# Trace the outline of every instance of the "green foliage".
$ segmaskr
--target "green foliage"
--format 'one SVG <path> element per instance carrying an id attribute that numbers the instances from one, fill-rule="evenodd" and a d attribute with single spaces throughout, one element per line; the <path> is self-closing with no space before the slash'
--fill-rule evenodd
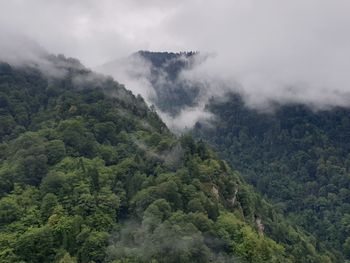
<path id="1" fill-rule="evenodd" d="M 318 247 L 334 251 L 331 262 L 344 262 L 341 252 L 349 259 L 348 248 L 346 241 L 350 233 L 347 229 L 348 225 L 346 218 L 350 212 L 349 197 L 350 175 L 349 170 L 350 128 L 349 109 L 339 108 L 314 112 L 303 105 L 294 105 L 276 106 L 270 114 L 247 108 L 239 95 L 231 95 L 225 102 L 212 100 L 206 108 L 217 116 L 216 120 L 211 124 L 216 128 L 208 128 L 204 125 L 196 124 L 195 135 L 209 141 L 232 165 L 242 173 L 247 181 L 255 186 L 258 191 L 277 203 L 280 208 L 295 224 L 312 233 L 316 239 L 314 243 Z M 248 208 L 253 206 L 248 194 L 241 191 L 239 195 L 245 200 L 241 204 L 248 213 L 253 214 Z M 277 241 L 285 239 L 280 231 Z M 276 231 L 266 227 L 268 232 Z"/>
<path id="2" fill-rule="evenodd" d="M 18 205 L 15 200 L 10 197 L 5 197 L 0 200 L 0 223 L 1 225 L 10 223 L 18 219 L 20 215 L 20 208 Z"/>
<path id="3" fill-rule="evenodd" d="M 49 141 L 46 147 L 48 162 L 51 165 L 53 165 L 57 163 L 66 156 L 66 151 L 64 142 L 60 140 L 51 140 L 53 141 Z"/>
<path id="4" fill-rule="evenodd" d="M 231 170 L 225 162 L 218 160 L 210 149 L 202 142 L 197 142 L 190 136 L 186 135 L 178 139 L 170 133 L 154 111 L 148 109 L 142 98 L 134 96 L 122 86 L 108 78 L 97 76 L 82 66 L 76 61 L 59 56 L 50 58 L 65 69 L 66 75 L 61 78 L 48 77 L 33 67 L 15 68 L 0 63 L 0 219 L 0 262 L 80 262 L 231 262 L 236 259 L 245 262 L 291 262 L 301 253 L 306 259 L 299 258 L 297 262 L 322 262 L 311 237 L 294 228 L 271 206 L 242 181 L 237 173 Z M 265 234 L 259 229 L 258 218 L 269 227 Z M 348 231 L 348 223 L 345 219 L 342 226 Z M 345 243 L 344 250 L 349 249 Z"/>
<path id="5" fill-rule="evenodd" d="M 23 260 L 30 262 L 52 262 L 55 256 L 55 246 L 56 248 L 55 242 L 52 231 L 49 227 L 44 226 L 40 228 L 30 228 L 23 234 L 19 237 L 16 243 L 15 248 L 16 254 Z"/>
<path id="6" fill-rule="evenodd" d="M 140 51 L 133 55 L 135 56 L 139 56 L 152 65 L 152 72 L 151 76 L 146 76 L 154 88 L 156 95 L 152 102 L 160 109 L 173 115 L 178 114 L 184 106 L 194 106 L 196 102 L 195 99 L 199 93 L 198 87 L 191 85 L 186 81 L 177 78 L 183 69 L 190 69 L 196 62 L 196 52 L 182 52 L 178 53 L 164 52 L 158 52 Z"/>

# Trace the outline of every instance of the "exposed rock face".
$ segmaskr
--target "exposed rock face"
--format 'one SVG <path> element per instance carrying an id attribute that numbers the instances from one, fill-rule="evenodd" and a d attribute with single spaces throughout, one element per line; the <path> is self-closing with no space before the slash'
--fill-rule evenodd
<path id="1" fill-rule="evenodd" d="M 264 234 L 264 226 L 262 222 L 261 218 L 257 217 L 255 221 L 257 226 L 259 235 L 263 236 Z"/>
<path id="2" fill-rule="evenodd" d="M 234 195 L 229 201 L 232 206 L 234 206 L 236 201 L 238 191 L 238 187 L 235 191 Z"/>
<path id="3" fill-rule="evenodd" d="M 212 190 L 211 190 L 213 195 L 217 198 L 215 199 L 219 199 L 219 192 L 218 188 L 214 185 L 212 186 Z"/>

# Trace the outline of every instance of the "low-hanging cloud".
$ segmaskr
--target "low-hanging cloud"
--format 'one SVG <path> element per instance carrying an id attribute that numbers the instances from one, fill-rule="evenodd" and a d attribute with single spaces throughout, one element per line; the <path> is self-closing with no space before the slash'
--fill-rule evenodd
<path id="1" fill-rule="evenodd" d="M 173 66 L 180 61 L 182 65 L 192 65 L 200 63 L 206 58 L 198 54 L 192 56 L 186 57 L 185 54 L 180 54 L 164 62 L 161 67 L 157 67 L 138 52 L 127 57 L 112 61 L 95 68 L 96 71 L 113 77 L 124 84 L 136 94 L 142 95 L 146 102 L 154 107 L 162 119 L 173 132 L 177 133 L 181 133 L 192 128 L 194 123 L 200 120 L 203 122 L 212 118 L 214 116 L 209 112 L 204 110 L 205 104 L 210 95 L 211 85 L 206 84 L 202 81 L 195 81 L 192 75 L 192 71 L 183 69 L 178 76 L 174 78 L 173 74 L 169 74 L 164 68 Z M 192 92 L 188 90 L 192 88 L 193 103 L 190 98 L 186 104 L 180 100 L 184 94 L 179 95 L 178 92 Z M 200 88 L 198 93 L 193 90 L 196 88 Z M 222 85 L 219 90 L 224 90 Z M 167 106 L 167 101 L 171 104 Z M 160 56 L 165 54 L 157 54 Z M 217 90 L 216 95 L 219 95 Z M 194 59 L 197 55 L 199 57 Z M 178 103 L 171 103 L 174 101 Z"/>
<path id="2" fill-rule="evenodd" d="M 88 66 L 93 67 L 114 59 L 125 57 L 137 50 L 175 51 L 184 50 L 197 50 L 215 54 L 193 69 L 183 74 L 183 78 L 203 85 L 210 96 L 223 95 L 227 89 L 242 92 L 247 103 L 254 107 L 264 107 L 272 100 L 283 103 L 298 102 L 309 104 L 316 108 L 336 106 L 348 106 L 350 97 L 350 22 L 350 2 L 346 0 L 288 0 L 284 1 L 274 0 L 227 0 L 211 1 L 197 0 L 177 1 L 143 0 L 114 1 L 110 0 L 60 1 L 29 0 L 1 1 L 0 20 L 1 27 L 10 32 L 22 34 L 35 40 L 50 51 L 76 57 Z M 148 82 L 137 78 L 133 84 L 129 78 L 130 89 L 147 97 L 152 90 Z M 203 104 L 206 96 L 202 96 L 199 104 Z M 124 82 L 122 75 L 119 82 Z M 198 110 L 189 109 L 196 113 Z"/>
<path id="3" fill-rule="evenodd" d="M 250 105 L 259 106 L 271 100 L 276 100 L 280 102 L 299 102 L 327 106 L 338 105 L 345 106 L 349 105 L 350 79 L 348 72 L 350 68 L 350 17 L 346 14 L 350 8 L 350 1 L 318 1 L 314 0 L 304 1 L 282 1 L 268 0 L 266 1 L 222 1 L 221 5 L 216 3 L 206 4 L 196 17 L 194 10 L 199 6 L 201 1 L 194 1 L 185 9 L 181 13 L 173 23 L 174 32 L 200 50 L 210 50 L 216 52 L 216 56 L 211 57 L 190 73 L 186 73 L 188 78 L 209 82 L 212 78 L 238 84 L 230 85 L 233 89 L 238 89 L 244 92 L 247 101 Z M 195 30 L 200 27 L 204 30 Z"/>
<path id="4" fill-rule="evenodd" d="M 194 124 L 200 121 L 203 123 L 209 121 L 214 118 L 213 114 L 209 112 L 204 110 L 205 106 L 203 105 L 197 105 L 194 107 L 184 107 L 180 112 L 180 113 L 175 116 L 172 116 L 165 112 L 158 110 L 158 113 L 162 119 L 172 131 L 179 134 L 189 130 L 193 128 Z"/>
<path id="5" fill-rule="evenodd" d="M 119 82 L 125 84 L 128 89 L 132 90 L 135 94 L 139 94 L 145 99 L 148 104 L 152 104 L 152 98 L 156 97 L 155 91 L 148 77 L 151 75 L 151 67 L 150 63 L 137 54 L 133 54 L 132 56 L 125 57 L 120 59 L 114 60 L 94 68 L 98 72 L 111 76 Z"/>

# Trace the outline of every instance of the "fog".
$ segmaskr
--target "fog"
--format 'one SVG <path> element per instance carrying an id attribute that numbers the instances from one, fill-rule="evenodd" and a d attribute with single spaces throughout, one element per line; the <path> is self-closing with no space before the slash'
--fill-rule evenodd
<path id="1" fill-rule="evenodd" d="M 213 54 L 196 68 L 184 73 L 182 77 L 198 83 L 205 83 L 209 95 L 223 94 L 223 88 L 243 92 L 246 102 L 253 107 L 265 107 L 272 99 L 281 103 L 299 102 L 311 105 L 316 108 L 349 105 L 350 91 L 350 15 L 350 2 L 345 0 L 288 0 L 284 1 L 272 0 L 221 0 L 215 1 L 193 0 L 181 1 L 139 0 L 117 1 L 107 0 L 67 1 L 21 0 L 7 1 L 1 0 L 0 20 L 1 42 L 0 58 L 9 59 L 8 53 L 27 58 L 31 54 L 23 43 L 18 45 L 3 37 L 4 32 L 21 35 L 36 42 L 50 52 L 59 53 L 78 58 L 89 67 L 93 68 L 115 59 L 121 59 L 138 50 L 170 51 L 193 50 Z M 129 88 L 147 98 L 152 95 L 152 87 L 142 79 L 131 79 L 120 74 L 121 83 L 126 83 Z M 3 46 L 20 46 L 16 52 L 4 51 Z M 202 108 L 188 109 L 195 114 Z M 181 112 L 182 116 L 188 116 L 187 112 Z M 204 105 L 203 96 L 199 104 Z M 185 117 L 186 120 L 196 120 Z M 25 56 L 18 54 L 24 52 Z"/>

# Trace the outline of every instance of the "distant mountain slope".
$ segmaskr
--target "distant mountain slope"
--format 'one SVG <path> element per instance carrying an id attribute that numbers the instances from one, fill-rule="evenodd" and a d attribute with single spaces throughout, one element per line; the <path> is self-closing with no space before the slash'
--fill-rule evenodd
<path id="1" fill-rule="evenodd" d="M 255 186 L 259 192 L 279 205 L 284 212 L 298 225 L 316 236 L 316 244 L 334 250 L 342 257 L 350 258 L 349 206 L 350 168 L 349 164 L 350 136 L 350 109 L 338 107 L 315 111 L 306 105 L 298 104 L 281 104 L 272 101 L 269 112 L 264 112 L 248 107 L 240 95 L 229 91 L 224 98 L 214 96 L 201 111 L 208 111 L 214 116 L 211 120 L 199 121 L 194 130 L 196 136 L 210 143 L 215 147 L 222 157 L 229 161 L 235 169 L 239 170 L 247 181 Z M 171 76 L 165 86 L 159 83 L 155 87 L 168 95 L 159 96 L 165 101 L 155 101 L 156 105 L 163 110 L 176 114 L 190 104 L 185 103 L 176 107 L 165 99 L 174 96 L 168 87 L 184 80 L 181 76 L 181 72 L 193 68 L 195 64 L 179 66 L 174 70 L 168 70 L 166 65 L 172 61 L 176 56 L 172 54 L 152 52 L 147 52 L 143 55 L 152 65 L 152 71 L 147 74 L 156 79 L 160 72 L 166 72 Z M 187 101 L 198 102 L 198 96 L 204 92 L 200 85 L 191 86 L 193 82 L 186 82 L 189 86 L 179 85 L 175 92 L 188 96 Z M 185 92 L 189 88 L 197 93 Z"/>
<path id="2" fill-rule="evenodd" d="M 107 63 L 97 68 L 98 71 L 115 77 L 122 76 L 129 79 L 136 80 L 144 79 L 149 82 L 150 88 L 152 92 L 146 95 L 150 102 L 162 111 L 174 116 L 180 112 L 184 107 L 193 106 L 196 104 L 196 98 L 199 93 L 199 87 L 195 86 L 179 76 L 183 70 L 191 69 L 196 62 L 196 56 L 199 54 L 195 52 L 182 52 L 178 53 L 164 52 L 139 51 L 126 58 Z"/>
<path id="3" fill-rule="evenodd" d="M 207 105 L 207 109 L 217 117 L 211 123 L 211 127 L 197 123 L 195 130 L 197 136 L 209 142 L 215 147 L 222 157 L 229 161 L 235 169 L 239 170 L 247 181 L 255 186 L 258 191 L 280 205 L 283 210 L 295 223 L 315 235 L 317 239 L 316 244 L 322 244 L 331 249 L 335 249 L 341 252 L 345 257 L 350 258 L 350 158 L 350 109 L 338 108 L 314 112 L 305 105 L 292 104 L 288 105 L 276 105 L 273 113 L 263 113 L 256 110 L 247 108 L 239 95 L 226 96 L 226 101 L 212 99 Z"/>
<path id="4" fill-rule="evenodd" d="M 268 203 L 257 194 L 223 161 L 219 160 L 203 142 L 195 142 L 189 135 L 178 138 L 171 134 L 155 112 L 148 108 L 141 97 L 136 97 L 115 81 L 93 73 L 75 60 L 51 56 L 49 62 L 57 74 L 48 75 L 37 68 L 35 63 L 30 66 L 16 67 L 0 62 L 0 262 L 209 262 L 336 262 L 336 256 L 322 247 L 315 247 L 315 239 L 292 226 Z"/>

